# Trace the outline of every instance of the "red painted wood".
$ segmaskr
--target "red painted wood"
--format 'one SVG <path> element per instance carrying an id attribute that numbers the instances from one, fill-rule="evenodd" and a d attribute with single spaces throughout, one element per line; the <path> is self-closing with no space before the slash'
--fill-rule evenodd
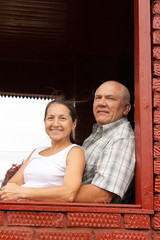
<path id="1" fill-rule="evenodd" d="M 10 229 L 6 229 L 6 227 L 3 228 L 5 229 L 0 229 L 0 239 L 4 240 L 8 239 L 8 240 L 10 239 L 17 240 L 15 239 L 19 240 L 17 239 L 22 240 L 33 240 L 33 231 L 27 230 L 22 230 L 18 229 L 16 230 Z"/>
<path id="2" fill-rule="evenodd" d="M 113 239 L 116 240 L 121 240 L 119 239 L 128 240 L 147 240 L 152 239 L 149 237 L 151 237 L 150 233 L 147 233 L 143 231 L 138 231 L 140 232 L 135 231 L 129 232 L 130 231 L 126 232 L 118 232 L 118 231 L 113 234 Z"/>
<path id="3" fill-rule="evenodd" d="M 135 119 L 135 127 L 136 149 L 136 203 L 141 203 L 143 208 L 149 209 L 153 209 L 153 162 L 152 147 L 153 143 L 152 138 L 152 108 L 151 69 L 151 37 L 150 32 L 151 28 L 150 21 L 151 18 L 150 13 L 150 0 L 134 0 L 135 18 L 135 56 Z"/>
<path id="4" fill-rule="evenodd" d="M 120 228 L 121 224 L 120 219 L 121 221 L 121 215 L 119 214 L 111 214 L 87 213 L 68 213 L 67 216 L 68 221 L 67 222 L 67 226 L 70 227 L 92 227 L 109 228 Z"/>
<path id="5" fill-rule="evenodd" d="M 61 203 L 49 203 L 45 204 L 44 202 L 31 202 L 27 204 L 24 202 L 19 203 L 12 201 L 14 202 L 8 202 L 2 203 L 0 200 L 0 210 L 17 211 L 42 211 L 47 212 L 45 211 L 64 212 L 86 212 L 91 213 L 89 212 L 96 213 L 134 213 L 149 214 L 153 214 L 153 210 L 151 209 L 143 209 L 142 210 L 141 205 L 134 205 L 106 204 L 83 204 Z"/>
<path id="6" fill-rule="evenodd" d="M 13 223 L 11 225 L 9 221 L 4 221 L 4 222 L 0 229 L 0 240 L 12 239 L 25 240 L 35 239 L 46 240 L 53 239 L 66 240 L 66 239 L 70 240 L 74 239 L 81 240 L 93 240 L 102 239 L 109 240 L 114 239 L 121 240 L 119 239 L 134 240 L 147 240 L 154 239 L 152 230 L 152 239 L 150 230 L 151 226 L 150 220 L 150 216 L 145 214 L 130 214 L 98 213 L 82 213 L 64 212 L 60 211 L 56 214 L 52 213 L 39 212 L 29 211 L 31 212 L 23 211 L 5 211 L 4 219 L 10 220 L 9 219 L 8 215 L 10 215 L 10 219 Z M 60 218 L 59 214 L 64 216 L 63 221 L 63 226 L 58 227 L 58 225 L 53 224 L 59 221 L 61 217 Z M 158 214 L 154 220 L 156 228 L 159 215 Z"/>
<path id="7" fill-rule="evenodd" d="M 150 217 L 147 215 L 139 215 L 129 214 L 125 214 L 124 216 L 124 220 L 125 228 L 134 229 L 150 229 Z"/>
<path id="8" fill-rule="evenodd" d="M 160 125 L 155 125 L 153 131 L 154 129 L 154 141 L 160 141 Z"/>
<path id="9" fill-rule="evenodd" d="M 113 240 L 112 233 L 108 232 L 104 232 L 106 233 L 96 233 L 96 240 Z"/>
<path id="10" fill-rule="evenodd" d="M 8 225 L 12 225 L 33 226 L 42 226 L 59 227 L 63 227 L 64 215 L 63 213 L 45 212 L 35 212 L 13 211 L 9 211 L 11 212 L 7 212 L 7 219 Z"/>
<path id="11" fill-rule="evenodd" d="M 153 74 L 156 76 L 160 76 L 160 60 L 157 60 L 153 61 Z"/>
<path id="12" fill-rule="evenodd" d="M 160 214 L 158 213 L 154 215 L 153 220 L 153 228 L 156 230 L 160 230 Z"/>
<path id="13" fill-rule="evenodd" d="M 112 233 L 109 231 L 102 232 L 102 231 L 101 229 L 101 233 L 96 233 L 96 240 L 122 240 L 120 239 L 125 240 L 147 240 L 151 239 L 151 234 L 149 232 L 141 231 L 119 231 L 117 230 Z"/>
<path id="14" fill-rule="evenodd" d="M 81 240 L 90 240 L 94 238 L 91 238 L 91 232 L 85 232 L 81 230 L 68 230 L 64 229 L 66 230 L 52 230 L 48 231 L 38 230 L 36 233 L 36 240 L 56 240 L 54 239 L 61 240 L 70 240 L 74 239 Z"/>
<path id="15" fill-rule="evenodd" d="M 155 91 L 160 91 L 160 79 L 158 76 L 157 78 L 153 78 L 153 85 L 152 90 Z M 159 48 L 160 50 L 160 47 Z M 160 56 L 159 55 L 159 57 L 160 57 Z"/>
<path id="16" fill-rule="evenodd" d="M 160 193 L 160 175 L 157 175 L 155 178 L 155 184 L 154 189 L 155 187 L 154 191 L 157 193 Z"/>
<path id="17" fill-rule="evenodd" d="M 154 32 L 153 30 L 153 35 L 152 36 L 153 40 L 153 44 L 160 44 L 160 30 L 155 30 Z"/>
<path id="18" fill-rule="evenodd" d="M 155 124 L 159 124 L 160 122 L 160 109 L 156 109 L 153 111 L 153 115 L 154 119 L 153 117 L 153 121 Z"/>
<path id="19" fill-rule="evenodd" d="M 160 142 L 155 142 L 154 145 L 154 157 L 156 158 L 160 158 Z"/>
<path id="20" fill-rule="evenodd" d="M 152 25 L 153 29 L 160 29 L 160 16 L 158 15 L 154 15 L 152 19 Z"/>
<path id="21" fill-rule="evenodd" d="M 158 46 L 154 46 L 152 51 L 153 53 L 153 58 L 160 59 L 160 47 Z"/>
<path id="22" fill-rule="evenodd" d="M 160 174 L 160 160 L 157 160 L 157 158 L 154 162 L 154 174 Z"/>
<path id="23" fill-rule="evenodd" d="M 158 92 L 154 92 L 153 97 L 153 105 L 156 109 L 157 108 L 160 106 L 160 93 Z"/>
<path id="24" fill-rule="evenodd" d="M 0 213 L 0 225 L 3 225 L 4 219 L 4 212 L 2 210 Z"/>
<path id="25" fill-rule="evenodd" d="M 152 14 L 160 14 L 160 2 L 158 1 L 154 1 L 152 7 Z"/>
<path id="26" fill-rule="evenodd" d="M 160 211 L 160 194 L 157 194 L 154 198 L 154 210 L 156 211 Z"/>
<path id="27" fill-rule="evenodd" d="M 160 240 L 160 234 L 155 234 L 155 238 L 153 239 Z"/>

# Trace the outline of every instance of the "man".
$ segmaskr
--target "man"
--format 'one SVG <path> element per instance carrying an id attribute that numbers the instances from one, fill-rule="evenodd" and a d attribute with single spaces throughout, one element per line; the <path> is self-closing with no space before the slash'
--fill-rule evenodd
<path id="1" fill-rule="evenodd" d="M 135 143 L 134 134 L 130 124 L 126 117 L 131 108 L 130 99 L 130 93 L 126 87 L 118 82 L 114 81 L 108 81 L 104 83 L 96 90 L 93 105 L 93 113 L 97 123 L 93 127 L 93 133 L 84 141 L 83 146 L 85 150 L 86 160 L 86 165 L 83 178 L 83 183 L 76 197 L 75 201 L 78 202 L 115 203 L 123 203 L 127 191 L 134 177 L 135 161 Z M 126 199 L 124 203 L 128 203 Z"/>

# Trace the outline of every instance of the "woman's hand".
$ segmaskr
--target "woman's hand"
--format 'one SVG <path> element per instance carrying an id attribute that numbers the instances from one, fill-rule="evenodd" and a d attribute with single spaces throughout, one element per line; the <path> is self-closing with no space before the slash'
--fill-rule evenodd
<path id="1" fill-rule="evenodd" d="M 1 188 L 0 194 L 1 196 L 1 200 L 17 200 L 21 198 L 22 187 L 21 187 L 18 185 L 14 183 L 7 183 L 7 185 L 5 185 L 5 186 Z"/>

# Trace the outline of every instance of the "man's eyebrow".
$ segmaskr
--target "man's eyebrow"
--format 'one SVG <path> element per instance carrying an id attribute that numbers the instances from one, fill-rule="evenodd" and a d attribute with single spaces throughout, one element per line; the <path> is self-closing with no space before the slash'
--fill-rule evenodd
<path id="1" fill-rule="evenodd" d="M 115 97 L 115 95 L 111 94 L 106 95 L 104 96 L 111 97 Z"/>
<path id="2" fill-rule="evenodd" d="M 102 94 L 95 94 L 95 96 L 102 96 Z"/>

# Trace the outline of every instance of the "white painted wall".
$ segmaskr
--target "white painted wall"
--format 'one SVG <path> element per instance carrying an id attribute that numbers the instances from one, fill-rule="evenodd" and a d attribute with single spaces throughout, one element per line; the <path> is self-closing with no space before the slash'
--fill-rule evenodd
<path id="1" fill-rule="evenodd" d="M 18 164 L 22 162 L 30 153 L 33 149 L 39 146 L 50 146 L 50 140 L 45 132 L 44 123 L 44 116 L 45 108 L 47 104 L 50 100 L 46 99 L 29 98 L 2 96 L 0 96 L 0 182 L 3 179 L 6 172 L 12 165 L 16 163 Z"/>

